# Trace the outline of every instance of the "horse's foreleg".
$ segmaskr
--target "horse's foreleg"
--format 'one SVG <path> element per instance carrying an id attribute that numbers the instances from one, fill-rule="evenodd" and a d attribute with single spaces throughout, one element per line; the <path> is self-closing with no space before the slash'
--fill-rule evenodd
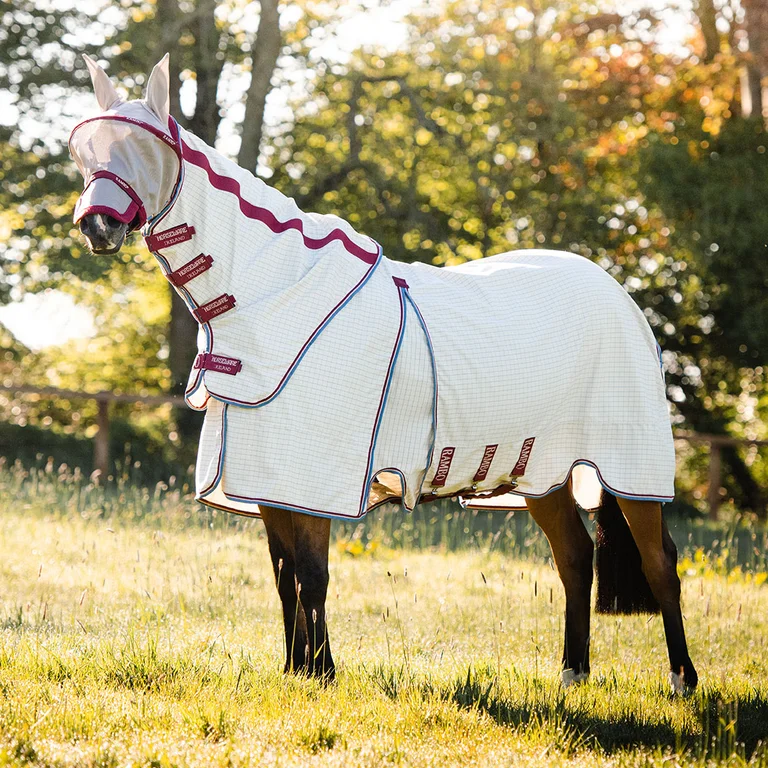
<path id="1" fill-rule="evenodd" d="M 300 601 L 306 617 L 307 635 L 307 668 L 309 673 L 328 681 L 334 680 L 335 670 L 327 633 L 325 605 L 329 580 L 328 561 L 330 530 L 330 519 L 293 513 L 293 524 L 296 562 L 296 574 Z"/>
<path id="2" fill-rule="evenodd" d="M 642 569 L 652 591 L 661 608 L 671 669 L 670 680 L 675 691 L 681 691 L 685 688 L 694 688 L 698 681 L 698 676 L 688 653 L 680 604 L 680 582 L 677 572 L 677 551 L 662 515 L 661 505 L 656 502 L 638 501 L 619 498 L 619 505 L 626 519 L 642 559 Z"/>
<path id="3" fill-rule="evenodd" d="M 562 680 L 565 685 L 585 680 L 589 673 L 590 602 L 593 573 L 593 543 L 580 517 L 568 487 L 564 487 L 540 499 L 527 499 L 528 509 L 549 540 L 558 572 L 564 587 L 566 596 L 566 614 Z"/>
<path id="4" fill-rule="evenodd" d="M 285 634 L 286 650 L 285 672 L 306 671 L 307 633 L 305 614 L 297 595 L 294 537 L 292 513 L 283 509 L 261 506 L 260 510 L 266 529 L 269 547 L 278 593 L 281 599 Z"/>

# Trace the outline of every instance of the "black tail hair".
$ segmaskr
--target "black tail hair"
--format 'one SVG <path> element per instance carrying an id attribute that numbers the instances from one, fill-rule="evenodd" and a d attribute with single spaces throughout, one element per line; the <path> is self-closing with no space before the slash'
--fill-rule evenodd
<path id="1" fill-rule="evenodd" d="M 660 608 L 642 571 L 640 554 L 615 496 L 603 490 L 597 516 L 596 543 L 597 598 L 596 612 L 606 614 L 660 613 Z"/>

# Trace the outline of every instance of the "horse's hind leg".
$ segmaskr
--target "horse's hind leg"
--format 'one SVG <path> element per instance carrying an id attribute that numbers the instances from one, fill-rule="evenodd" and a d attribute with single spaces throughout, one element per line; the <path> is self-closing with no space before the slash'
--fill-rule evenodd
<path id="1" fill-rule="evenodd" d="M 671 670 L 670 680 L 675 691 L 694 688 L 698 681 L 698 676 L 688 653 L 680 604 L 680 582 L 677 572 L 677 550 L 662 516 L 661 505 L 656 502 L 640 501 L 618 498 L 619 504 L 642 558 L 642 570 L 661 609 L 665 632 Z"/>
<path id="2" fill-rule="evenodd" d="M 565 685 L 585 680 L 589 673 L 590 606 L 593 571 L 593 544 L 577 510 L 569 488 L 563 487 L 540 499 L 527 499 L 527 506 L 533 518 L 542 529 L 550 543 L 557 569 L 566 592 L 566 614 L 562 680 Z"/>
<path id="3" fill-rule="evenodd" d="M 307 670 L 307 632 L 304 611 L 297 597 L 294 534 L 292 512 L 277 508 L 260 506 L 261 515 L 266 528 L 268 542 L 278 593 L 281 598 L 286 646 L 285 672 L 300 672 Z"/>
<path id="4" fill-rule="evenodd" d="M 294 513 L 293 518 L 297 587 L 300 601 L 306 617 L 307 637 L 307 669 L 310 674 L 330 682 L 335 676 L 335 668 L 327 634 L 325 605 L 329 580 L 328 561 L 330 530 L 331 523 L 329 519 Z"/>

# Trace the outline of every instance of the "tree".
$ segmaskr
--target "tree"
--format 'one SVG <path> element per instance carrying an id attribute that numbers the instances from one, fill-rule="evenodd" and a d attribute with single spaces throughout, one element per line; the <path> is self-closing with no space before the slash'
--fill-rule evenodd
<path id="1" fill-rule="evenodd" d="M 738 97 L 737 60 L 716 53 L 710 66 L 661 52 L 653 41 L 653 17 L 632 20 L 613 15 L 581 16 L 560 4 L 529 18 L 492 3 L 453 2 L 444 13 L 416 18 L 409 50 L 389 57 L 372 52 L 358 55 L 348 68 L 318 69 L 311 95 L 295 104 L 296 124 L 274 141 L 274 183 L 306 206 L 340 214 L 381 242 L 390 257 L 450 264 L 517 247 L 558 246 L 592 257 L 626 286 L 646 313 L 666 353 L 669 389 L 678 422 L 703 431 L 754 432 L 760 416 L 744 419 L 739 410 L 761 385 L 765 327 L 765 262 L 753 263 L 767 225 L 759 213 L 744 227 L 744 218 L 759 208 L 764 184 L 762 136 L 739 122 L 729 133 L 730 107 Z M 726 453 L 729 490 L 741 505 L 760 511 L 765 504 L 752 471 L 736 451 Z M 681 155 L 712 157 L 693 172 Z"/>

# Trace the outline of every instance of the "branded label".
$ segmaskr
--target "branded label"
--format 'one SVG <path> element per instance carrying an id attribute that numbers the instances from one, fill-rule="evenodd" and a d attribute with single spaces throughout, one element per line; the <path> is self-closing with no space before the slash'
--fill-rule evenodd
<path id="1" fill-rule="evenodd" d="M 218 316 L 228 311 L 234 307 L 236 302 L 234 296 L 227 294 L 223 294 L 193 311 L 193 315 L 197 318 L 200 323 L 205 323 Z"/>
<path id="2" fill-rule="evenodd" d="M 194 366 L 197 369 L 211 370 L 231 375 L 236 375 L 242 368 L 242 363 L 239 359 L 227 357 L 210 353 L 202 353 L 197 356 Z"/>
<path id="3" fill-rule="evenodd" d="M 455 451 L 455 447 L 447 447 L 442 450 L 437 470 L 431 483 L 432 487 L 441 487 L 445 485 Z"/>
<path id="4" fill-rule="evenodd" d="M 174 228 L 150 235 L 145 238 L 146 245 L 151 251 L 155 251 L 161 248 L 167 248 L 180 243 L 190 240 L 195 233 L 195 227 L 185 223 Z"/>
<path id="5" fill-rule="evenodd" d="M 476 473 L 473 478 L 473 482 L 479 482 L 486 479 L 488 472 L 498 446 L 498 444 L 486 446 L 482 460 Z"/>
<path id="6" fill-rule="evenodd" d="M 532 437 L 526 439 L 523 443 L 520 454 L 516 464 L 511 473 L 512 476 L 515 477 L 524 475 L 525 471 L 535 439 Z"/>
<path id="7" fill-rule="evenodd" d="M 159 138 L 165 143 L 175 149 L 177 146 L 177 142 L 170 136 L 159 131 L 152 133 Z M 134 123 L 143 128 L 147 128 L 147 124 L 144 122 L 135 118 L 121 115 L 119 120 Z"/>
<path id="8" fill-rule="evenodd" d="M 172 284 L 178 287 L 182 286 L 188 282 L 206 271 L 212 266 L 213 260 L 211 256 L 201 253 L 195 258 L 183 266 L 167 275 L 167 277 Z"/>

